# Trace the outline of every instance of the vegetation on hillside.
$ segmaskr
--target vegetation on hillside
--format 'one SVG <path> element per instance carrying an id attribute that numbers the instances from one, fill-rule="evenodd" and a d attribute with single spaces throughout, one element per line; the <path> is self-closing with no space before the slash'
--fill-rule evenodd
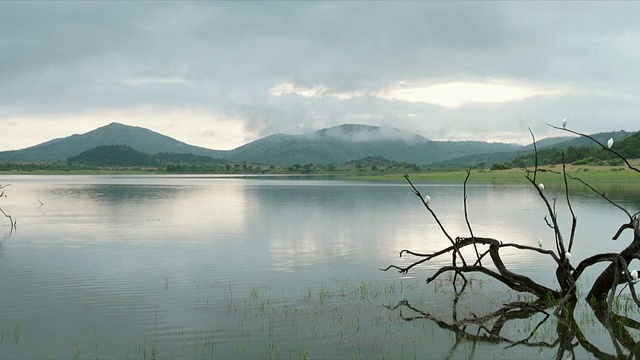
<path id="1" fill-rule="evenodd" d="M 126 145 L 105 145 L 98 146 L 68 159 L 68 163 L 72 165 L 107 166 L 135 167 L 136 166 L 156 166 L 160 164 L 150 155 L 142 153 Z"/>
<path id="2" fill-rule="evenodd" d="M 140 152 L 148 154 L 154 154 L 162 152 L 181 153 L 189 153 L 214 157 L 219 157 L 224 151 L 212 150 L 190 145 L 141 127 L 129 126 L 115 122 L 83 134 L 76 134 L 68 137 L 51 140 L 25 149 L 0 152 L 0 159 L 6 161 L 32 162 L 36 163 L 66 161 L 68 158 L 76 156 L 83 152 L 102 145 L 128 145 Z"/>
<path id="3" fill-rule="evenodd" d="M 391 133 L 385 133 L 377 127 L 365 128 L 344 125 L 303 136 L 275 135 L 257 141 L 232 151 L 238 159 L 230 160 L 193 153 L 164 152 L 146 153 L 129 145 L 99 145 L 61 161 L 8 161 L 0 163 L 0 172 L 51 172 L 68 173 L 74 171 L 133 171 L 178 173 L 319 174 L 391 175 L 408 171 L 413 173 L 475 168 L 497 170 L 531 168 L 535 163 L 532 149 L 484 154 L 487 143 L 477 142 L 438 142 L 414 136 L 409 143 L 404 137 L 411 135 L 397 130 Z M 556 143 L 546 139 L 536 144 L 554 144 L 548 147 L 538 146 L 538 166 L 559 164 L 564 156 L 565 163 L 581 166 L 621 166 L 621 160 L 610 153 L 594 146 L 575 146 L 570 144 L 583 144 L 576 139 Z M 47 151 L 66 142 L 87 144 L 86 140 L 77 140 L 85 137 L 98 143 L 101 136 L 112 137 L 123 131 L 130 131 L 141 136 L 144 143 L 184 144 L 142 128 L 133 128 L 115 123 L 83 135 L 75 135 L 67 139 L 58 139 L 30 149 L 33 153 Z M 616 134 L 614 149 L 626 158 L 640 158 L 640 132 L 632 133 L 622 131 L 592 135 L 598 142 L 605 143 L 610 135 Z M 410 152 L 415 154 L 428 153 L 436 157 L 446 153 L 451 157 L 459 156 L 462 145 L 466 146 L 462 152 L 474 151 L 477 155 L 461 157 L 430 165 L 422 165 L 418 162 L 400 161 L 394 159 L 406 157 L 403 153 Z M 258 161 L 245 161 L 252 154 L 262 154 Z M 295 161 L 318 157 L 321 161 Z M 392 134 L 396 138 L 383 138 L 381 134 Z M 390 153 L 390 157 L 379 155 L 385 152 Z M 200 149 L 190 146 L 187 150 Z M 266 161 L 278 158 L 274 163 Z M 334 161 L 337 159 L 349 159 L 345 161 Z M 380 138 L 372 139 L 373 134 Z"/>
<path id="4" fill-rule="evenodd" d="M 523 156 L 531 156 L 534 150 L 533 143 L 525 147 L 521 150 L 515 151 L 484 153 L 480 153 L 458 157 L 449 160 L 433 163 L 428 166 L 433 168 L 446 169 L 459 169 L 478 168 L 480 169 L 491 168 L 495 170 L 517 167 L 513 162 L 516 158 Z M 556 148 L 558 153 L 572 147 L 596 147 L 594 142 L 580 137 L 562 136 L 542 139 L 536 141 L 536 146 L 539 151 L 546 149 Z M 606 132 L 590 135 L 596 140 L 602 143 L 606 143 L 611 136 L 619 142 L 634 133 L 623 131 L 615 131 L 613 132 Z M 557 161 L 552 164 L 558 164 Z"/>
<path id="5" fill-rule="evenodd" d="M 86 133 L 49 141 L 26 149 L 0 152 L 0 160 L 27 162 L 47 162 L 64 161 L 96 146 L 105 145 L 127 145 L 138 151 L 151 155 L 160 153 L 191 154 L 226 160 L 233 163 L 244 163 L 283 166 L 287 167 L 297 164 L 314 164 L 323 166 L 331 164 L 340 164 L 357 159 L 373 156 L 382 156 L 393 161 L 422 165 L 466 155 L 507 151 L 522 150 L 524 146 L 512 144 L 492 143 L 476 141 L 450 142 L 431 141 L 418 135 L 391 128 L 360 125 L 342 125 L 302 135 L 287 135 L 279 134 L 268 136 L 232 150 L 213 150 L 189 145 L 161 134 L 142 128 L 113 123 Z"/>
<path id="6" fill-rule="evenodd" d="M 474 141 L 432 141 L 421 136 L 393 128 L 348 124 L 320 130 L 308 134 L 296 135 L 275 134 L 252 142 L 232 150 L 217 151 L 190 145 L 144 128 L 113 123 L 89 132 L 49 141 L 26 149 L 0 152 L 0 160 L 19 162 L 40 163 L 65 161 L 97 146 L 118 145 L 127 145 L 139 152 L 153 156 L 163 166 L 173 165 L 170 171 L 222 171 L 230 164 L 252 164 L 261 168 L 273 166 L 287 168 L 291 167 L 302 172 L 311 172 L 310 163 L 317 167 L 337 166 L 366 158 L 382 157 L 392 162 L 441 169 L 464 168 L 490 168 L 497 163 L 506 167 L 522 165 L 526 159 L 522 160 L 517 164 L 511 163 L 519 156 L 530 156 L 532 146 Z M 581 147 L 585 145 L 581 138 L 563 137 L 543 139 L 538 142 L 538 150 L 550 146 L 558 148 Z M 593 134 L 594 139 L 604 142 L 612 135 L 619 142 L 630 134 L 624 131 Z M 386 164 L 367 164 L 361 163 L 359 169 L 370 169 L 372 165 L 386 168 Z M 158 166 L 150 162 L 144 166 Z"/>
<path id="7" fill-rule="evenodd" d="M 548 165 L 561 164 L 564 157 L 564 162 L 568 164 L 581 165 L 594 165 L 599 166 L 603 165 L 616 166 L 623 165 L 623 161 L 617 156 L 607 151 L 600 147 L 588 146 L 570 146 L 565 149 L 554 147 L 542 149 L 538 150 L 537 157 L 538 165 Z M 640 132 L 637 132 L 619 141 L 614 141 L 613 149 L 622 156 L 629 159 L 640 158 Z M 535 153 L 529 153 L 516 157 L 513 161 L 493 165 L 492 170 L 499 170 L 508 169 L 514 167 L 518 168 L 531 167 L 535 165 L 536 157 Z M 607 140 L 602 141 L 604 144 Z"/>

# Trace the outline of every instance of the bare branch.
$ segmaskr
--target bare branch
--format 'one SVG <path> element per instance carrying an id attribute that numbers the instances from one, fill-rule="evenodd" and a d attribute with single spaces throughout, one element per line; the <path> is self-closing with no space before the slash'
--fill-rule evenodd
<path id="1" fill-rule="evenodd" d="M 640 173 L 640 169 L 636 168 L 630 164 L 628 160 L 623 156 L 614 150 L 603 144 L 594 138 L 592 136 L 575 131 L 565 128 L 561 128 L 550 124 L 546 124 L 549 126 L 556 129 L 572 133 L 579 136 L 588 138 L 598 145 L 603 149 L 615 155 L 623 161 L 627 166 L 630 169 Z"/>
<path id="2" fill-rule="evenodd" d="M 577 223 L 577 219 L 574 212 L 570 199 L 568 182 L 567 179 L 568 175 L 566 171 L 566 165 L 564 155 L 562 152 L 562 164 L 563 168 L 562 173 L 565 186 L 565 191 L 566 201 L 572 217 L 572 223 L 569 242 L 568 251 L 571 252 L 572 250 L 575 234 Z"/>
<path id="3" fill-rule="evenodd" d="M 404 177 L 410 185 L 415 195 L 417 195 L 421 200 L 426 209 L 429 211 L 436 222 L 439 226 L 441 230 L 456 250 L 456 252 L 460 257 L 464 265 L 466 266 L 466 262 L 461 252 L 457 249 L 456 244 L 452 237 L 448 234 L 446 230 L 435 213 L 430 207 L 423 196 L 420 192 L 409 179 L 409 175 L 405 173 Z M 454 254 L 454 264 L 455 262 L 455 252 Z"/>
<path id="4" fill-rule="evenodd" d="M 13 219 L 9 214 L 5 213 L 5 211 L 4 210 L 0 208 L 0 212 L 2 212 L 2 214 L 10 220 L 11 231 L 12 230 L 16 228 L 16 220 Z"/>
<path id="5" fill-rule="evenodd" d="M 635 304 L 640 308 L 640 302 L 634 285 L 637 280 L 636 273 L 631 274 L 628 265 L 633 259 L 640 259 L 640 211 L 633 215 L 587 183 L 568 174 L 564 152 L 562 156 L 562 177 L 564 185 L 564 198 L 571 216 L 571 231 L 566 245 L 558 221 L 557 197 L 548 198 L 537 174 L 546 171 L 560 175 L 557 171 L 540 169 L 536 141 L 530 128 L 535 154 L 535 166 L 532 171 L 525 168 L 527 181 L 534 186 L 546 208 L 545 223 L 555 234 L 555 248 L 544 249 L 516 243 L 504 243 L 492 238 L 476 236 L 469 220 L 468 203 L 468 185 L 471 169 L 466 170 L 467 174 L 463 185 L 464 218 L 470 237 L 450 236 L 429 204 L 429 198 L 422 195 L 409 179 L 408 174 L 404 175 L 414 192 L 421 200 L 451 244 L 433 253 L 422 253 L 405 250 L 400 251 L 400 257 L 406 254 L 417 258 L 404 268 L 393 264 L 382 270 L 396 269 L 405 274 L 416 266 L 437 257 L 450 254 L 454 260 L 450 266 L 442 266 L 425 280 L 430 283 L 447 273 L 454 272 L 453 285 L 455 293 L 452 306 L 454 322 L 445 322 L 428 313 L 414 308 L 405 300 L 392 309 L 403 306 L 418 312 L 421 316 L 406 317 L 399 313 L 403 319 L 409 321 L 421 318 L 435 321 L 440 327 L 453 331 L 457 339 L 451 350 L 451 356 L 462 338 L 473 340 L 473 350 L 477 341 L 504 342 L 508 347 L 523 346 L 555 347 L 555 357 L 559 359 L 569 357 L 576 358 L 576 347 L 580 346 L 590 354 L 598 358 L 615 358 L 626 357 L 624 346 L 632 356 L 637 353 L 637 344 L 629 329 L 640 329 L 640 322 L 615 314 L 613 306 L 618 288 L 623 287 L 617 297 L 628 287 Z M 633 238 L 628 246 L 618 253 L 602 253 L 585 258 L 574 269 L 569 260 L 576 241 L 577 217 L 573 207 L 569 185 L 570 180 L 578 181 L 627 214 L 631 221 L 620 226 L 613 239 L 617 239 L 627 229 L 634 229 Z M 518 292 L 531 293 L 539 299 L 533 302 L 512 303 L 498 311 L 485 316 L 476 315 L 460 320 L 457 315 L 458 303 L 467 283 L 465 276 L 471 273 L 487 276 Z M 605 262 L 609 263 L 592 284 L 586 298 L 599 320 L 608 331 L 616 353 L 610 354 L 602 351 L 585 337 L 573 316 L 577 305 L 578 295 L 576 282 L 588 267 Z M 512 248 L 551 258 L 556 263 L 555 274 L 560 290 L 552 289 L 527 276 L 512 271 L 503 263 L 501 248 Z M 509 319 L 524 318 L 541 313 L 545 315 L 532 330 L 527 330 L 524 338 L 520 340 L 511 340 L 499 334 Z M 558 318 L 557 339 L 551 343 L 530 341 L 538 330 L 551 316 L 545 309 L 556 304 L 554 313 Z M 466 246 L 473 246 L 477 260 L 470 266 L 463 260 L 462 251 Z M 561 129 L 590 139 L 606 150 L 623 159 L 630 169 L 640 172 L 634 168 L 619 154 L 587 135 L 564 129 Z M 458 275 L 465 281 L 462 290 L 458 292 L 456 282 Z M 462 260 L 462 265 L 455 263 L 458 255 Z"/>
<path id="6" fill-rule="evenodd" d="M 625 209 L 619 205 L 617 204 L 607 197 L 606 197 L 604 192 L 600 192 L 590 185 L 581 179 L 580 178 L 567 175 L 570 178 L 574 180 L 578 181 L 588 188 L 611 204 L 624 212 L 625 212 L 631 221 L 632 215 Z"/>
<path id="7" fill-rule="evenodd" d="M 465 178 L 463 186 L 464 192 L 464 202 L 463 200 L 464 206 L 464 210 L 465 220 L 470 233 L 470 237 L 474 237 L 473 231 L 468 218 L 467 203 L 467 183 L 470 176 L 471 170 L 472 169 L 468 169 L 467 171 L 466 169 L 467 174 Z M 474 248 L 476 255 L 477 259 L 477 263 L 481 265 L 481 261 L 479 253 L 476 245 L 474 242 Z"/>
<path id="8" fill-rule="evenodd" d="M 532 182 L 535 184 L 536 182 L 536 178 L 538 170 L 538 154 L 536 140 L 534 135 L 531 129 L 529 127 L 528 129 L 531 135 L 533 141 L 535 161 L 533 176 Z"/>

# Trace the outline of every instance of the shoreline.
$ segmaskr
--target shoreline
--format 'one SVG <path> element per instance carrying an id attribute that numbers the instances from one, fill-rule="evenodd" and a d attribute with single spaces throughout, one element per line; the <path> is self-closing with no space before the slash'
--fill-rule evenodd
<path id="1" fill-rule="evenodd" d="M 0 176 L 25 175 L 173 175 L 200 175 L 242 177 L 281 176 L 308 178 L 328 178 L 342 180 L 376 181 L 391 182 L 405 182 L 401 173 L 381 173 L 369 171 L 363 171 L 359 172 L 349 171 L 298 173 L 285 172 L 247 173 L 240 172 L 234 173 L 170 173 L 156 169 L 80 169 L 65 171 L 45 170 L 23 171 L 1 171 Z M 588 182 L 613 182 L 617 183 L 634 182 L 640 182 L 640 173 L 621 166 L 585 166 L 567 165 L 566 170 L 569 175 Z M 517 184 L 527 184 L 526 171 L 522 169 L 494 170 L 477 169 L 472 169 L 468 181 L 470 183 Z M 428 170 L 424 171 L 408 172 L 412 181 L 419 182 L 463 183 L 467 175 L 467 170 Z M 540 166 L 536 181 L 548 183 L 563 183 L 562 166 L 558 165 Z M 634 161 L 632 165 L 637 166 L 638 161 Z"/>

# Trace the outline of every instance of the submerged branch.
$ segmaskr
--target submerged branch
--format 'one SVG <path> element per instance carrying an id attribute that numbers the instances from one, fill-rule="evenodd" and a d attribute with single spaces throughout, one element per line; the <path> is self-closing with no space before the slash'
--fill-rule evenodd
<path id="1" fill-rule="evenodd" d="M 4 210 L 0 208 L 0 213 L 1 211 L 3 215 L 8 218 L 10 222 L 11 230 L 15 229 L 16 227 L 16 220 L 13 219 L 11 215 L 7 214 Z"/>
<path id="2" fill-rule="evenodd" d="M 405 274 L 415 266 L 430 260 L 438 256 L 454 251 L 459 251 L 463 248 L 470 245 L 474 246 L 481 245 L 489 246 L 488 253 L 497 271 L 491 270 L 482 265 L 445 266 L 440 268 L 435 274 L 427 279 L 428 284 L 443 273 L 451 271 L 459 273 L 479 272 L 492 277 L 509 287 L 515 290 L 531 293 L 541 298 L 551 296 L 556 297 L 560 297 L 560 293 L 547 287 L 537 283 L 527 276 L 517 274 L 507 269 L 500 256 L 499 251 L 500 247 L 512 247 L 520 249 L 532 251 L 551 256 L 557 262 L 561 261 L 552 251 L 513 243 L 501 243 L 497 240 L 489 238 L 477 237 L 470 238 L 456 238 L 456 246 L 448 247 L 432 254 L 420 254 L 414 253 L 404 250 L 400 253 L 409 253 L 423 258 L 405 267 L 401 267 L 396 265 L 391 265 L 386 268 L 379 270 L 386 271 L 393 268 L 396 269 L 401 273 Z M 483 257 L 486 253 L 479 257 Z"/>

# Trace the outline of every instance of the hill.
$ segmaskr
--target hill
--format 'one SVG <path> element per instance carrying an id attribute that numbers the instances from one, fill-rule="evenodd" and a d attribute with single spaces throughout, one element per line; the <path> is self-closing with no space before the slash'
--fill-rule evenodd
<path id="1" fill-rule="evenodd" d="M 431 164 L 434 167 L 457 168 L 466 168 L 478 166 L 490 168 L 494 164 L 501 164 L 511 162 L 518 158 L 524 158 L 533 157 L 534 148 L 533 144 L 530 144 L 517 151 L 489 153 L 469 155 Z M 555 149 L 553 153 L 560 153 L 564 150 L 584 147 L 591 148 L 596 148 L 599 146 L 587 138 L 577 137 L 567 137 L 547 138 L 536 142 L 536 147 L 541 152 L 550 151 L 546 149 Z M 633 132 L 621 131 L 616 131 L 612 132 L 606 132 L 589 135 L 604 144 L 611 136 L 619 142 L 634 134 Z"/>
<path id="2" fill-rule="evenodd" d="M 419 135 L 393 128 L 353 124 L 346 124 L 300 135 L 277 134 L 265 137 L 228 151 L 213 150 L 190 145 L 144 128 L 112 123 L 89 132 L 49 141 L 26 149 L 0 152 L 0 161 L 43 162 L 65 161 L 98 146 L 125 145 L 141 153 L 154 156 L 156 162 L 164 164 L 220 165 L 224 162 L 286 166 L 314 164 L 319 165 L 340 165 L 355 160 L 376 157 L 381 157 L 393 162 L 440 167 L 466 167 L 482 165 L 488 167 L 495 163 L 504 163 L 512 161 L 519 156 L 532 152 L 532 146 L 474 141 L 434 141 Z M 552 146 L 564 149 L 582 144 L 593 146 L 587 139 L 562 137 L 543 140 L 537 143 L 538 147 Z M 612 136 L 618 141 L 632 133 L 616 132 L 593 135 L 603 142 Z"/>
<path id="3" fill-rule="evenodd" d="M 570 146 L 566 148 L 556 147 L 545 148 L 538 151 L 538 165 L 544 165 L 561 164 L 563 161 L 568 164 L 585 165 L 622 165 L 622 160 L 614 154 L 605 150 L 587 138 L 590 142 L 590 146 Z M 618 139 L 614 141 L 612 149 L 627 159 L 632 159 L 640 157 L 640 131 L 634 134 L 615 132 L 617 133 L 604 133 L 591 136 L 601 143 L 606 144 L 609 138 Z M 516 167 L 534 166 L 535 162 L 535 154 L 530 152 L 529 154 L 519 156 L 503 167 L 517 166 Z"/>
<path id="4" fill-rule="evenodd" d="M 106 166 L 131 167 L 154 166 L 160 165 L 151 155 L 145 154 L 138 151 L 127 145 L 102 145 L 86 151 L 78 155 L 68 159 L 68 164 L 73 165 Z"/>
<path id="5" fill-rule="evenodd" d="M 475 141 L 448 142 L 432 141 L 421 136 L 393 128 L 346 124 L 301 135 L 292 135 L 276 134 L 255 141 L 230 151 L 225 158 L 230 161 L 263 164 L 273 164 L 286 166 L 311 163 L 319 165 L 346 163 L 350 161 L 375 156 L 380 156 L 393 161 L 422 165 L 466 155 L 473 154 L 520 150 L 523 146 L 514 144 L 494 143 Z"/>
<path id="6" fill-rule="evenodd" d="M 56 139 L 34 146 L 25 149 L 0 152 L 0 160 L 19 161 L 47 162 L 64 161 L 81 153 L 97 146 L 108 145 L 127 145 L 140 152 L 148 154 L 154 154 L 162 152 L 201 155 L 216 158 L 225 152 L 193 146 L 144 128 L 125 125 L 115 122 L 83 134 L 76 134 L 68 137 Z"/>
<path id="7" fill-rule="evenodd" d="M 389 166 L 395 163 L 383 157 L 379 156 L 371 156 L 365 158 L 349 161 L 343 165 L 350 166 L 363 166 L 367 167 L 376 166 Z"/>
<path id="8" fill-rule="evenodd" d="M 222 165 L 227 163 L 226 161 L 212 158 L 207 156 L 189 154 L 161 153 L 151 155 L 140 152 L 127 145 L 103 145 L 91 149 L 84 152 L 67 160 L 68 165 L 79 165 L 101 167 L 155 167 L 171 165 L 198 165 L 203 166 Z"/>

